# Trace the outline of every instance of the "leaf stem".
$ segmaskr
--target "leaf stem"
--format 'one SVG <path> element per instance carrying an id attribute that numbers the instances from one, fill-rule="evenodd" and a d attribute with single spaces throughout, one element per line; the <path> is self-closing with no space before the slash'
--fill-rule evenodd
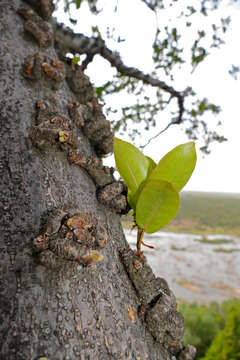
<path id="1" fill-rule="evenodd" d="M 154 246 L 150 245 L 147 244 L 142 241 L 141 242 L 142 245 L 151 249 L 154 249 Z"/>
<path id="2" fill-rule="evenodd" d="M 141 257 L 141 248 L 142 240 L 144 235 L 145 229 L 142 229 L 138 227 L 137 240 L 137 256 L 140 257 Z"/>

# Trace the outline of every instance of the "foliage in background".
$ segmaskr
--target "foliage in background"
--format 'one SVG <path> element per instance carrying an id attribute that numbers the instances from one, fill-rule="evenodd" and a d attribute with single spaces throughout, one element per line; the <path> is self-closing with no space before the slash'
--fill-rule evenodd
<path id="1" fill-rule="evenodd" d="M 221 304 L 221 305 L 214 303 L 208 306 L 204 305 L 188 304 L 183 303 L 179 305 L 179 311 L 184 314 L 186 330 L 184 340 L 185 344 L 189 343 L 193 345 L 197 348 L 197 353 L 196 360 L 240 360 L 240 300 L 232 299 Z"/>
<path id="2" fill-rule="evenodd" d="M 197 355 L 196 359 L 200 359 L 204 355 L 211 344 L 213 340 L 223 326 L 223 322 L 220 315 L 220 308 L 218 304 L 213 304 L 208 307 L 206 305 L 188 304 L 182 304 L 179 306 L 179 310 L 184 316 L 186 329 L 185 332 L 184 343 L 187 344 L 189 343 L 197 348 Z"/>
<path id="3" fill-rule="evenodd" d="M 144 80 L 136 75 L 136 71 L 142 70 L 128 67 L 118 69 L 113 77 L 97 88 L 96 93 L 97 97 L 107 104 L 106 109 L 107 114 L 111 114 L 113 130 L 122 133 L 127 131 L 132 140 L 144 130 L 148 130 L 152 127 L 157 127 L 157 136 L 173 125 L 183 124 L 183 128 L 190 139 L 201 141 L 201 151 L 209 153 L 209 145 L 214 141 L 221 142 L 227 140 L 216 131 L 216 125 L 220 124 L 220 120 L 216 122 L 212 120 L 212 115 L 219 115 L 220 107 L 214 104 L 207 98 L 199 98 L 192 88 L 190 83 L 186 88 L 176 89 L 177 85 L 175 80 L 182 71 L 188 76 L 217 48 L 224 44 L 224 36 L 230 24 L 230 17 L 220 18 L 217 14 L 212 23 L 208 16 L 212 11 L 216 11 L 221 1 L 217 0 L 203 0 L 199 1 L 189 0 L 182 2 L 174 0 L 170 1 L 162 0 L 138 0 L 146 5 L 146 11 L 151 11 L 156 20 L 155 36 L 152 46 L 152 69 Z M 71 24 L 76 24 L 78 20 L 81 21 L 81 9 L 83 4 L 88 4 L 90 11 L 94 14 L 104 13 L 106 5 L 103 0 L 56 0 L 57 7 L 64 3 L 65 11 L 69 12 Z M 112 53 L 119 57 L 119 44 L 126 40 L 117 31 L 114 23 L 110 22 L 104 26 L 98 24 L 96 20 L 92 27 L 92 37 L 103 39 L 106 46 L 112 49 Z M 128 103 L 121 107 L 108 105 L 108 96 L 113 97 L 118 94 L 127 94 Z M 171 91 L 166 91 L 165 87 L 159 88 L 150 78 L 165 82 Z M 120 5 L 120 0 L 111 1 L 113 16 L 117 12 Z M 233 65 L 230 75 L 236 76 L 239 67 Z M 71 8 L 70 4 L 75 4 L 75 10 Z M 129 74 L 126 68 L 134 71 Z M 73 53 L 72 56 L 76 58 L 78 54 Z M 84 57 L 79 63 L 84 62 Z"/>
<path id="4" fill-rule="evenodd" d="M 236 302 L 231 302 L 227 308 L 226 314 L 225 325 L 224 327 L 214 339 L 204 358 L 201 360 L 240 360 L 240 304 Z"/>
<path id="5" fill-rule="evenodd" d="M 163 231 L 167 231 L 179 233 L 202 234 L 202 235 L 211 234 L 234 235 L 240 237 L 240 225 L 239 221 L 240 207 L 240 197 L 238 194 L 216 193 L 181 192 L 181 202 L 179 212 L 173 221 L 164 227 Z M 122 218 L 123 226 L 131 229 L 132 219 L 129 215 Z"/>
<path id="6" fill-rule="evenodd" d="M 179 232 L 183 232 L 205 234 L 224 234 L 240 236 L 240 225 L 239 221 L 240 207 L 240 198 L 234 194 L 223 194 L 188 192 L 181 193 L 181 205 L 178 213 L 172 224 L 167 226 L 167 231 Z"/>

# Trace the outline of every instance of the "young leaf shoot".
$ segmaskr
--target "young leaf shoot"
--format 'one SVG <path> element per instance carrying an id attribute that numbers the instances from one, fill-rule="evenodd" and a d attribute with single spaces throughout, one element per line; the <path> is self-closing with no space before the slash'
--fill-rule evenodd
<path id="1" fill-rule="evenodd" d="M 134 211 L 134 220 L 138 229 L 137 244 L 137 254 L 141 258 L 141 246 L 144 233 L 153 233 L 158 231 L 172 220 L 176 216 L 180 203 L 179 192 L 185 185 L 191 176 L 196 164 L 196 154 L 194 142 L 190 142 L 177 146 L 169 152 L 156 164 L 151 158 L 146 156 L 132 144 L 116 138 L 114 140 L 114 153 L 116 165 L 119 172 L 128 187 L 128 200 L 129 204 Z"/>

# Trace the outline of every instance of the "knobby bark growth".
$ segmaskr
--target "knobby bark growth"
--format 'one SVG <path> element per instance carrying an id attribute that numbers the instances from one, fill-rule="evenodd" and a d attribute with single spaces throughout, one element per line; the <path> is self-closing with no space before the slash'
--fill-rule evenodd
<path id="1" fill-rule="evenodd" d="M 191 346 L 183 347 L 184 324 L 182 316 L 176 310 L 176 300 L 165 280 L 154 276 L 151 269 L 144 260 L 137 257 L 126 242 L 121 226 L 119 214 L 127 210 L 125 184 L 114 181 L 113 170 L 102 166 L 101 157 L 112 151 L 113 135 L 98 103 L 94 96 L 94 90 L 89 80 L 78 67 L 60 61 L 54 47 L 54 30 L 49 22 L 53 8 L 51 0 L 6 1 L 0 0 L 1 33 L 0 48 L 1 73 L 0 82 L 1 104 L 0 109 L 1 131 L 1 221 L 0 256 L 1 260 L 0 297 L 0 359 L 36 359 L 45 358 L 49 360 L 74 359 L 167 359 L 192 359 L 195 351 Z"/>

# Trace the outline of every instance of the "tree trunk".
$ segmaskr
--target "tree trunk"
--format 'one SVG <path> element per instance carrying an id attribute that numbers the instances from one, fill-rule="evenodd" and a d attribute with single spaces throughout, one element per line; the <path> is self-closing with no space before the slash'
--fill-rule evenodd
<path id="1" fill-rule="evenodd" d="M 177 313 L 175 299 L 164 280 L 155 278 L 145 261 L 136 257 L 127 244 L 121 227 L 119 214 L 125 206 L 125 188 L 123 184 L 115 182 L 109 169 L 103 168 L 96 154 L 100 156 L 112 149 L 112 136 L 101 110 L 93 95 L 93 90 L 88 80 L 77 68 L 60 62 L 55 51 L 51 26 L 47 23 L 52 9 L 50 0 L 34 1 L 0 0 L 0 48 L 1 74 L 0 81 L 1 105 L 0 110 L 1 132 L 1 223 L 0 253 L 1 263 L 0 296 L 0 359 L 46 359 L 51 360 L 72 359 L 174 359 L 173 355 L 182 359 L 190 350 L 182 346 L 183 322 L 181 315 Z"/>

